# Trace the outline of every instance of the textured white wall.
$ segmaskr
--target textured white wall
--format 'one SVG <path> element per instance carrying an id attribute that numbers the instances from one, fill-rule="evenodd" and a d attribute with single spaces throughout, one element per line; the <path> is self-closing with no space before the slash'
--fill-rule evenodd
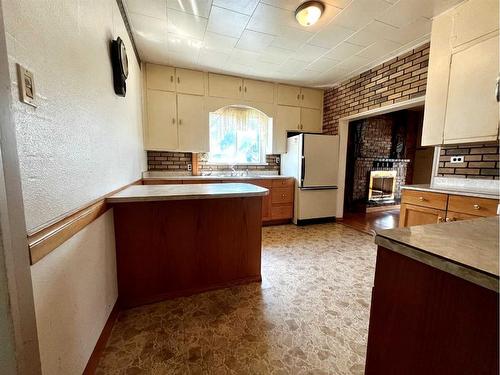
<path id="1" fill-rule="evenodd" d="M 1 0 L 3 4 L 14 108 L 27 228 L 33 230 L 111 191 L 138 179 L 146 165 L 142 139 L 141 73 L 115 0 Z M 43 373 L 47 375 L 64 375 L 81 374 L 86 364 L 117 297 L 115 249 L 112 211 L 109 211 L 36 264 L 31 268 L 39 344 Z M 123 39 L 128 50 L 130 71 L 126 99 L 114 94 L 108 41 L 118 36 Z M 18 102 L 16 61 L 34 72 L 38 108 L 35 109 Z"/>
<path id="2" fill-rule="evenodd" d="M 117 297 L 116 267 L 113 216 L 111 209 L 32 267 L 32 275 L 42 371 L 46 375 L 78 375 L 82 373 L 86 365 L 115 302 Z"/>
<path id="3" fill-rule="evenodd" d="M 27 227 L 32 230 L 111 191 L 138 179 L 145 168 L 145 157 L 142 140 L 141 77 L 140 70 L 115 0 L 88 1 L 76 0 L 3 0 L 11 78 L 13 82 L 14 107 Z M 118 36 L 124 40 L 128 51 L 130 71 L 126 99 L 114 95 L 108 42 Z M 18 101 L 16 61 L 34 72 L 38 108 L 32 108 Z"/>

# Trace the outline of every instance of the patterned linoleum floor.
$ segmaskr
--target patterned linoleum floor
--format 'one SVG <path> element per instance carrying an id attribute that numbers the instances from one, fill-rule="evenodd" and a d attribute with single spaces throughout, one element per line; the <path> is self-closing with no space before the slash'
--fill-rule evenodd
<path id="1" fill-rule="evenodd" d="M 263 282 L 181 298 L 136 308 L 120 313 L 96 374 L 363 374 L 364 370 L 371 290 L 374 275 L 375 251 L 373 237 L 339 224 L 323 224 L 303 227 L 289 225 L 263 228 Z"/>

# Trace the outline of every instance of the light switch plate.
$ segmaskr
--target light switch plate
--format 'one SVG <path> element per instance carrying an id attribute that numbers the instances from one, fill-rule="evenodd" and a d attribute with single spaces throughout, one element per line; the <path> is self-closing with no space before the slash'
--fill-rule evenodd
<path id="1" fill-rule="evenodd" d="M 188 171 L 192 171 L 192 164 L 188 163 L 187 165 L 187 169 Z"/>
<path id="2" fill-rule="evenodd" d="M 450 161 L 452 164 L 457 163 L 463 163 L 464 161 L 464 156 L 451 156 L 450 159 Z"/>
<path id="3" fill-rule="evenodd" d="M 18 81 L 20 100 L 25 103 L 31 106 L 36 107 L 35 98 L 35 91 L 34 78 L 33 73 L 19 64 L 17 64 L 18 77 Z"/>

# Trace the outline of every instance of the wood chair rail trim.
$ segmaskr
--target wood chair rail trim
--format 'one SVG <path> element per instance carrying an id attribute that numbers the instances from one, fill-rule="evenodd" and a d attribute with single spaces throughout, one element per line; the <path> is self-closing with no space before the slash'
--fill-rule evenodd
<path id="1" fill-rule="evenodd" d="M 132 185 L 142 184 L 142 178 L 127 185 L 115 190 L 80 208 L 62 217 L 58 220 L 38 229 L 32 233 L 28 233 L 28 247 L 30 252 L 31 264 L 35 264 L 81 230 L 94 221 L 107 211 L 111 207 L 106 203 L 106 198 Z"/>

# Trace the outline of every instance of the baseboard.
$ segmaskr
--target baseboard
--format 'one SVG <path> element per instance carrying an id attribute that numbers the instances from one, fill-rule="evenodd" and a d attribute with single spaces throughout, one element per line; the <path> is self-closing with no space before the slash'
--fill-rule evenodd
<path id="1" fill-rule="evenodd" d="M 313 224 L 317 224 L 334 222 L 336 221 L 336 217 L 321 217 L 323 218 L 319 218 L 305 219 L 297 220 L 297 225 L 300 226 Z"/>
<path id="2" fill-rule="evenodd" d="M 96 371 L 100 359 L 105 348 L 112 331 L 112 329 L 117 319 L 119 313 L 119 309 L 118 302 L 116 302 L 109 316 L 101 333 L 93 351 L 83 372 L 83 375 L 94 375 Z"/>

